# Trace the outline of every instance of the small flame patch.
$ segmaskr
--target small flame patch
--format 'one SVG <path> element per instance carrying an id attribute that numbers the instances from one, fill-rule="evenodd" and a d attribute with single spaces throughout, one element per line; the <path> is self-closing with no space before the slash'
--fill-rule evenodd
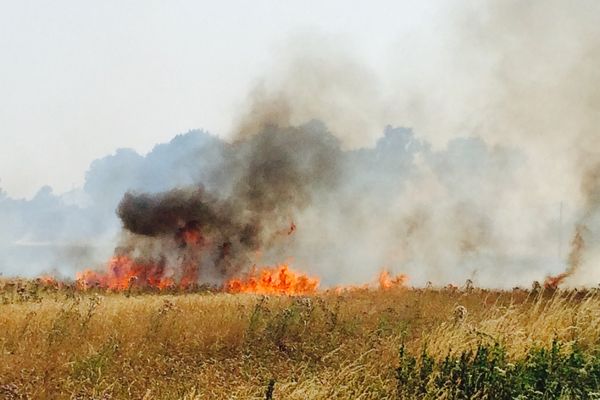
<path id="1" fill-rule="evenodd" d="M 388 271 L 384 269 L 381 272 L 378 279 L 379 283 L 379 289 L 389 289 L 393 287 L 399 287 L 404 286 L 408 279 L 408 276 L 404 274 L 399 274 L 395 276 L 391 276 Z"/>
<path id="2" fill-rule="evenodd" d="M 225 286 L 226 290 L 231 293 L 246 293 L 269 294 L 302 295 L 312 294 L 316 292 L 319 284 L 319 279 L 315 277 L 311 277 L 299 272 L 294 271 L 286 264 L 282 264 L 276 267 L 265 267 L 258 269 L 254 268 L 243 278 L 232 279 L 227 282 Z"/>

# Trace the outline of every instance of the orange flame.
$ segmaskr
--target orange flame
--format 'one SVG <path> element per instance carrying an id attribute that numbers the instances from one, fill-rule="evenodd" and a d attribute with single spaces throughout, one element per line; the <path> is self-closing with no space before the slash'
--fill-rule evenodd
<path id="1" fill-rule="evenodd" d="M 330 290 L 337 295 L 343 294 L 344 293 L 360 291 L 367 291 L 371 289 L 372 288 L 369 284 L 364 284 L 362 285 L 351 285 L 335 286 L 328 290 Z"/>
<path id="2" fill-rule="evenodd" d="M 108 262 L 106 272 L 99 272 L 88 269 L 77 273 L 76 278 L 77 285 L 82 289 L 98 288 L 119 291 L 127 290 L 132 287 L 147 287 L 163 289 L 173 286 L 175 282 L 169 277 L 165 276 L 165 270 L 164 266 L 150 263 L 146 264 L 137 262 L 126 256 L 115 256 Z"/>
<path id="3" fill-rule="evenodd" d="M 58 288 L 62 286 L 62 283 L 52 276 L 48 275 L 43 275 L 37 278 L 37 282 L 42 286 L 48 288 Z"/>
<path id="4" fill-rule="evenodd" d="M 558 289 L 559 285 L 569 276 L 569 273 L 565 272 L 554 276 L 547 276 L 544 282 L 544 287 L 547 289 L 554 290 Z"/>
<path id="5" fill-rule="evenodd" d="M 378 278 L 379 284 L 379 289 L 388 289 L 394 287 L 400 287 L 404 285 L 408 279 L 408 276 L 404 274 L 399 274 L 393 277 L 389 273 L 388 271 L 384 269 L 381 272 Z"/>
<path id="6" fill-rule="evenodd" d="M 106 270 L 101 272 L 89 269 L 76 273 L 76 284 L 79 289 L 86 290 L 95 288 L 113 291 L 124 291 L 135 288 L 164 290 L 170 288 L 190 289 L 199 282 L 199 269 L 194 263 L 184 264 L 175 277 L 162 263 L 140 262 L 125 255 L 118 255 L 110 259 L 106 266 Z M 286 295 L 307 295 L 317 293 L 320 280 L 316 277 L 292 270 L 286 263 L 273 267 L 252 268 L 245 276 L 231 279 L 223 285 L 223 290 L 232 293 L 246 293 Z M 404 287 L 409 277 L 403 273 L 392 277 L 385 268 L 378 276 L 378 288 L 383 290 L 398 287 Z M 356 286 L 342 286 L 331 288 L 334 293 L 341 293 L 349 291 L 374 289 L 373 283 Z M 49 277 L 42 277 L 39 281 L 48 286 L 54 285 L 56 281 Z"/>
<path id="7" fill-rule="evenodd" d="M 291 270 L 287 264 L 282 264 L 274 268 L 264 267 L 258 270 L 254 269 L 243 279 L 232 279 L 226 283 L 225 287 L 228 292 L 235 293 L 279 294 L 296 295 L 303 295 L 316 293 L 319 283 L 319 279 L 314 277 L 310 277 L 304 274 Z"/>
<path id="8" fill-rule="evenodd" d="M 181 234 L 182 239 L 185 244 L 189 246 L 200 245 L 204 243 L 204 239 L 200 232 L 195 230 L 184 230 Z"/>

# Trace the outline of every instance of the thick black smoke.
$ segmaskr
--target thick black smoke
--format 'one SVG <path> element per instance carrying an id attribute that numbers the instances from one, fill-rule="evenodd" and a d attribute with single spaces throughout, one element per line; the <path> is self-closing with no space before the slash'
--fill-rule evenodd
<path id="1" fill-rule="evenodd" d="M 176 189 L 155 195 L 147 194 L 138 194 L 126 193 L 119 205 L 117 213 L 123 223 L 123 227 L 134 234 L 156 237 L 176 232 L 193 224 L 204 226 L 213 226 L 224 227 L 227 220 L 220 217 L 229 213 L 225 204 L 218 203 L 200 188 L 193 190 Z"/>
<path id="2" fill-rule="evenodd" d="M 162 260 L 168 258 L 175 260 L 171 268 L 176 270 L 189 266 L 190 260 L 194 260 L 200 276 L 209 276 L 216 279 L 230 276 L 252 265 L 252 259 L 256 252 L 292 233 L 296 214 L 310 205 L 315 195 L 323 190 L 334 191 L 339 179 L 342 152 L 336 139 L 327 133 L 321 125 L 315 123 L 299 128 L 287 128 L 267 127 L 259 133 L 219 148 L 221 153 L 217 158 L 220 162 L 210 165 L 212 182 L 218 187 L 211 193 L 201 185 L 178 188 L 156 194 L 127 192 L 119 203 L 117 213 L 127 233 L 118 251 L 138 258 Z M 152 252 L 147 250 L 149 238 L 154 243 Z"/>

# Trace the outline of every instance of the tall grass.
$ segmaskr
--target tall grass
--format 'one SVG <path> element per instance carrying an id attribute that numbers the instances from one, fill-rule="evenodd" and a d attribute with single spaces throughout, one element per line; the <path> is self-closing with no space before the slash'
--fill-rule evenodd
<path id="1" fill-rule="evenodd" d="M 308 298 L 227 294 L 223 293 L 122 294 L 82 293 L 68 287 L 49 287 L 31 282 L 0 282 L 0 398 L 81 399 L 340 399 L 461 398 L 495 398 L 493 393 L 508 393 L 515 398 L 533 387 L 551 390 L 543 398 L 580 398 L 569 389 L 552 387 L 552 379 L 534 381 L 535 373 L 565 381 L 585 382 L 581 389 L 592 399 L 597 388 L 595 358 L 600 330 L 600 295 L 593 291 L 571 292 L 490 291 L 470 288 L 362 290 L 339 293 L 327 292 Z M 554 375 L 542 364 L 552 357 L 563 361 L 561 375 Z M 478 384 L 467 390 L 461 376 L 479 376 Z M 515 391 L 497 392 L 496 381 Z M 533 359 L 542 366 L 535 370 L 528 361 Z M 577 368 L 581 375 L 564 373 Z"/>

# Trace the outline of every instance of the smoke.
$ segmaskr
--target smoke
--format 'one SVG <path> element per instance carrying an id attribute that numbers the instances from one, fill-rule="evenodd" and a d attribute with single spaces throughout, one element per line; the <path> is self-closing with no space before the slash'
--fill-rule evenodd
<path id="1" fill-rule="evenodd" d="M 595 265 L 600 259 L 600 151 L 600 68 L 600 3 L 590 0 L 565 3 L 557 0 L 521 2 L 513 0 L 487 2 L 453 1 L 432 22 L 434 30 L 397 40 L 386 65 L 367 66 L 342 39 L 318 36 L 295 37 L 278 52 L 278 62 L 252 90 L 234 122 L 229 141 L 201 132 L 190 132 L 158 146 L 145 157 L 125 148 L 91 164 L 84 187 L 59 196 L 44 188 L 30 201 L 0 197 L 1 272 L 16 273 L 53 269 L 63 271 L 97 264 L 114 252 L 145 260 L 157 260 L 169 268 L 195 267 L 199 280 L 217 282 L 257 263 L 271 264 L 292 258 L 295 266 L 323 278 L 324 284 L 361 283 L 372 279 L 382 267 L 408 274 L 414 285 L 460 283 L 468 279 L 486 287 L 512 287 L 560 273 L 569 285 L 595 285 L 600 278 Z M 21 253 L 33 254 L 32 248 L 65 244 L 86 251 L 51 251 L 61 257 L 44 257 L 34 263 Z M 380 128 L 390 123 L 408 128 Z"/>
<path id="2" fill-rule="evenodd" d="M 373 144 L 376 136 L 372 127 L 391 122 L 411 126 L 439 150 L 458 136 L 475 136 L 491 147 L 517 148 L 526 165 L 513 177 L 489 176 L 475 188 L 459 187 L 480 172 L 473 168 L 456 177 L 453 189 L 443 192 L 449 176 L 428 175 L 426 164 L 422 180 L 412 184 L 413 199 L 403 198 L 402 215 L 411 207 L 416 215 L 405 218 L 410 221 L 421 221 L 422 237 L 405 240 L 416 258 L 436 257 L 422 262 L 439 276 L 465 276 L 465 256 L 454 251 L 437 256 L 439 249 L 430 239 L 441 235 L 441 239 L 477 236 L 467 232 L 480 232 L 483 241 L 477 249 L 485 249 L 490 259 L 472 273 L 481 275 L 481 269 L 505 269 L 519 271 L 520 276 L 535 279 L 537 269 L 553 273 L 566 268 L 572 277 L 571 284 L 594 284 L 600 276 L 594 267 L 600 256 L 594 245 L 598 232 L 597 200 L 591 194 L 600 183 L 596 174 L 599 144 L 600 108 L 600 24 L 596 23 L 600 10 L 599 2 L 584 0 L 566 4 L 559 1 L 533 1 L 526 4 L 512 0 L 490 2 L 452 1 L 435 16 L 430 30 L 417 31 L 390 48 L 391 58 L 386 66 L 367 67 L 342 40 L 323 38 L 292 41 L 282 53 L 283 62 L 253 93 L 251 104 L 241 126 L 246 128 L 263 117 L 296 125 L 315 115 L 325 122 L 347 149 Z M 427 206 L 412 203 L 420 196 L 424 203 L 437 196 L 437 201 Z M 505 172 L 499 163 L 489 174 L 499 175 Z M 377 68 L 388 72 L 378 75 Z M 530 253 L 547 254 L 543 258 Z M 462 221 L 472 221 L 464 228 Z M 464 209 L 476 215 L 465 215 Z"/>
<path id="3" fill-rule="evenodd" d="M 295 128 L 271 127 L 229 143 L 203 132 L 191 132 L 160 145 L 144 157 L 125 149 L 92 164 L 80 194 L 54 195 L 47 188 L 30 201 L 2 198 L 0 209 L 14 221 L 2 227 L 3 245 L 19 249 L 41 257 L 33 267 L 23 255 L 4 253 L 3 266 L 27 264 L 30 269 L 11 272 L 33 274 L 54 269 L 68 275 L 75 270 L 104 263 L 113 254 L 130 256 L 142 263 L 153 263 L 176 272 L 175 276 L 196 276 L 202 282 L 218 282 L 257 263 L 271 264 L 289 260 L 306 271 L 321 276 L 325 285 L 370 281 L 383 266 L 410 274 L 413 284 L 459 282 L 471 276 L 480 284 L 498 287 L 497 268 L 527 269 L 502 284 L 528 283 L 529 277 L 544 277 L 547 261 L 525 243 L 522 247 L 530 252 L 523 256 L 510 245 L 525 238 L 533 240 L 527 231 L 517 237 L 501 223 L 503 217 L 494 214 L 492 200 L 501 203 L 500 193 L 509 193 L 515 178 L 526 168 L 526 160 L 517 150 L 498 146 L 489 147 L 479 138 L 455 139 L 444 150 L 433 150 L 430 144 L 407 129 L 388 127 L 374 147 L 347 151 L 323 124 L 314 121 Z M 72 244 L 89 250 L 69 259 L 60 244 Z M 47 257 L 48 251 L 37 250 L 42 244 L 61 256 Z"/>
<path id="4" fill-rule="evenodd" d="M 514 136 L 513 141 L 522 140 L 530 155 L 535 170 L 530 178 L 539 180 L 546 193 L 559 193 L 577 209 L 576 220 L 570 228 L 571 233 L 570 250 L 566 258 L 566 275 L 571 276 L 567 283 L 578 285 L 594 285 L 598 283 L 596 238 L 599 226 L 597 213 L 599 205 L 597 164 L 600 157 L 599 149 L 600 103 L 600 70 L 595 67 L 600 61 L 600 27 L 597 20 L 600 10 L 600 3 L 589 1 L 578 1 L 568 6 L 560 1 L 521 3 L 511 1 L 499 2 L 488 10 L 487 18 L 480 21 L 480 26 L 487 31 L 489 48 L 499 56 L 495 72 L 495 90 L 499 95 L 494 97 L 494 109 L 484 131 L 503 129 Z"/>
<path id="5" fill-rule="evenodd" d="M 584 199 L 583 209 L 580 213 L 575 229 L 567 262 L 567 268 L 565 272 L 559 276 L 559 282 L 566 279 L 576 284 L 584 284 L 588 283 L 590 278 L 595 279 L 600 277 L 597 272 L 596 266 L 600 256 L 599 250 L 597 246 L 600 226 L 600 168 L 597 165 L 593 166 L 584 167 L 584 173 L 581 184 L 581 189 Z"/>
<path id="6" fill-rule="evenodd" d="M 301 128 L 281 128 L 268 127 L 255 136 L 222 146 L 221 162 L 210 166 L 213 178 L 220 189 L 213 195 L 201 187 L 178 189 L 156 194 L 126 193 L 118 206 L 117 213 L 125 230 L 131 234 L 125 238 L 126 246 L 120 246 L 120 255 L 146 255 L 147 238 L 152 238 L 163 248 L 153 255 L 154 259 L 176 259 L 167 268 L 178 271 L 184 265 L 194 264 L 194 276 L 200 276 L 209 281 L 232 277 L 255 262 L 255 254 L 263 249 L 269 250 L 280 239 L 292 233 L 296 213 L 311 205 L 313 196 L 321 190 L 335 190 L 339 171 L 338 163 L 341 155 L 338 142 L 325 131 L 305 126 Z"/>
<path id="7" fill-rule="evenodd" d="M 525 255 L 526 251 L 510 237 L 519 237 L 536 252 L 548 254 L 547 272 L 555 271 L 557 258 L 569 277 L 564 283 L 572 285 L 595 285 L 600 279 L 597 264 L 600 260 L 597 243 L 600 225 L 597 192 L 600 182 L 598 178 L 600 107 L 600 27 L 598 23 L 599 2 L 584 0 L 567 3 L 559 1 L 505 1 L 477 2 L 460 0 L 447 3 L 434 18 L 430 30 L 422 30 L 401 38 L 391 50 L 393 60 L 387 65 L 388 79 L 383 85 L 383 111 L 387 122 L 411 126 L 438 149 L 460 136 L 477 136 L 490 146 L 516 147 L 526 160 L 527 166 L 514 176 L 509 186 L 496 186 L 492 179 L 480 186 L 483 193 L 470 193 L 467 197 L 477 205 L 481 214 L 490 216 L 493 236 L 499 231 L 510 236 L 504 244 Z M 452 210 L 455 199 L 446 196 L 437 206 Z M 436 227 L 452 237 L 459 237 L 462 233 L 451 227 Z M 523 266 L 519 275 L 528 275 L 532 268 Z M 507 249 L 495 253 L 506 254 Z"/>
<path id="8" fill-rule="evenodd" d="M 364 172 L 354 171 L 351 184 L 342 185 L 354 198 L 352 205 L 341 204 L 337 197 L 327 215 L 335 214 L 339 207 L 346 208 L 344 223 L 330 224 L 331 236 L 344 237 L 355 226 L 361 226 L 364 254 L 339 248 L 335 251 L 312 249 L 320 255 L 311 260 L 311 264 L 352 265 L 362 258 L 366 265 L 387 263 L 401 266 L 419 281 L 433 277 L 442 282 L 470 277 L 487 286 L 506 286 L 565 270 L 571 285 L 595 285 L 600 276 L 595 266 L 600 259 L 597 243 L 600 225 L 599 204 L 600 92 L 600 41 L 600 3 L 588 0 L 566 3 L 556 0 L 523 2 L 513 0 L 488 2 L 454 1 L 441 10 L 428 31 L 402 38 L 390 51 L 394 54 L 383 77 L 362 62 L 343 41 L 324 37 L 292 41 L 282 53 L 283 63 L 256 88 L 241 125 L 244 129 L 271 117 L 282 124 L 299 124 L 314 116 L 324 121 L 346 149 L 373 145 L 377 137 L 372 127 L 392 122 L 413 126 L 437 151 L 423 150 L 408 168 L 412 176 L 402 182 L 403 187 L 380 189 L 363 179 Z M 388 177 L 393 166 L 380 159 L 365 168 L 374 175 L 370 179 L 392 185 L 400 180 Z M 338 267 L 339 275 L 358 280 L 368 278 L 354 267 Z M 313 223 L 326 219 L 323 203 L 319 203 L 319 212 Z M 386 215 L 375 219 L 377 206 L 386 210 Z M 463 142 L 454 138 L 465 136 L 482 138 Z M 505 275 L 514 273 L 518 278 L 497 277 L 500 270 Z M 388 262 L 382 254 L 396 254 Z M 324 265 L 319 270 L 332 271 Z"/>
<path id="9" fill-rule="evenodd" d="M 233 127 L 233 137 L 247 136 L 260 132 L 265 126 L 299 126 L 314 120 L 324 122 L 331 131 L 340 139 L 343 148 L 348 149 L 374 145 L 381 132 L 381 128 L 387 124 L 381 83 L 375 72 L 358 57 L 352 47 L 340 37 L 326 36 L 314 33 L 304 33 L 287 39 L 277 53 L 277 63 L 252 88 Z"/>

